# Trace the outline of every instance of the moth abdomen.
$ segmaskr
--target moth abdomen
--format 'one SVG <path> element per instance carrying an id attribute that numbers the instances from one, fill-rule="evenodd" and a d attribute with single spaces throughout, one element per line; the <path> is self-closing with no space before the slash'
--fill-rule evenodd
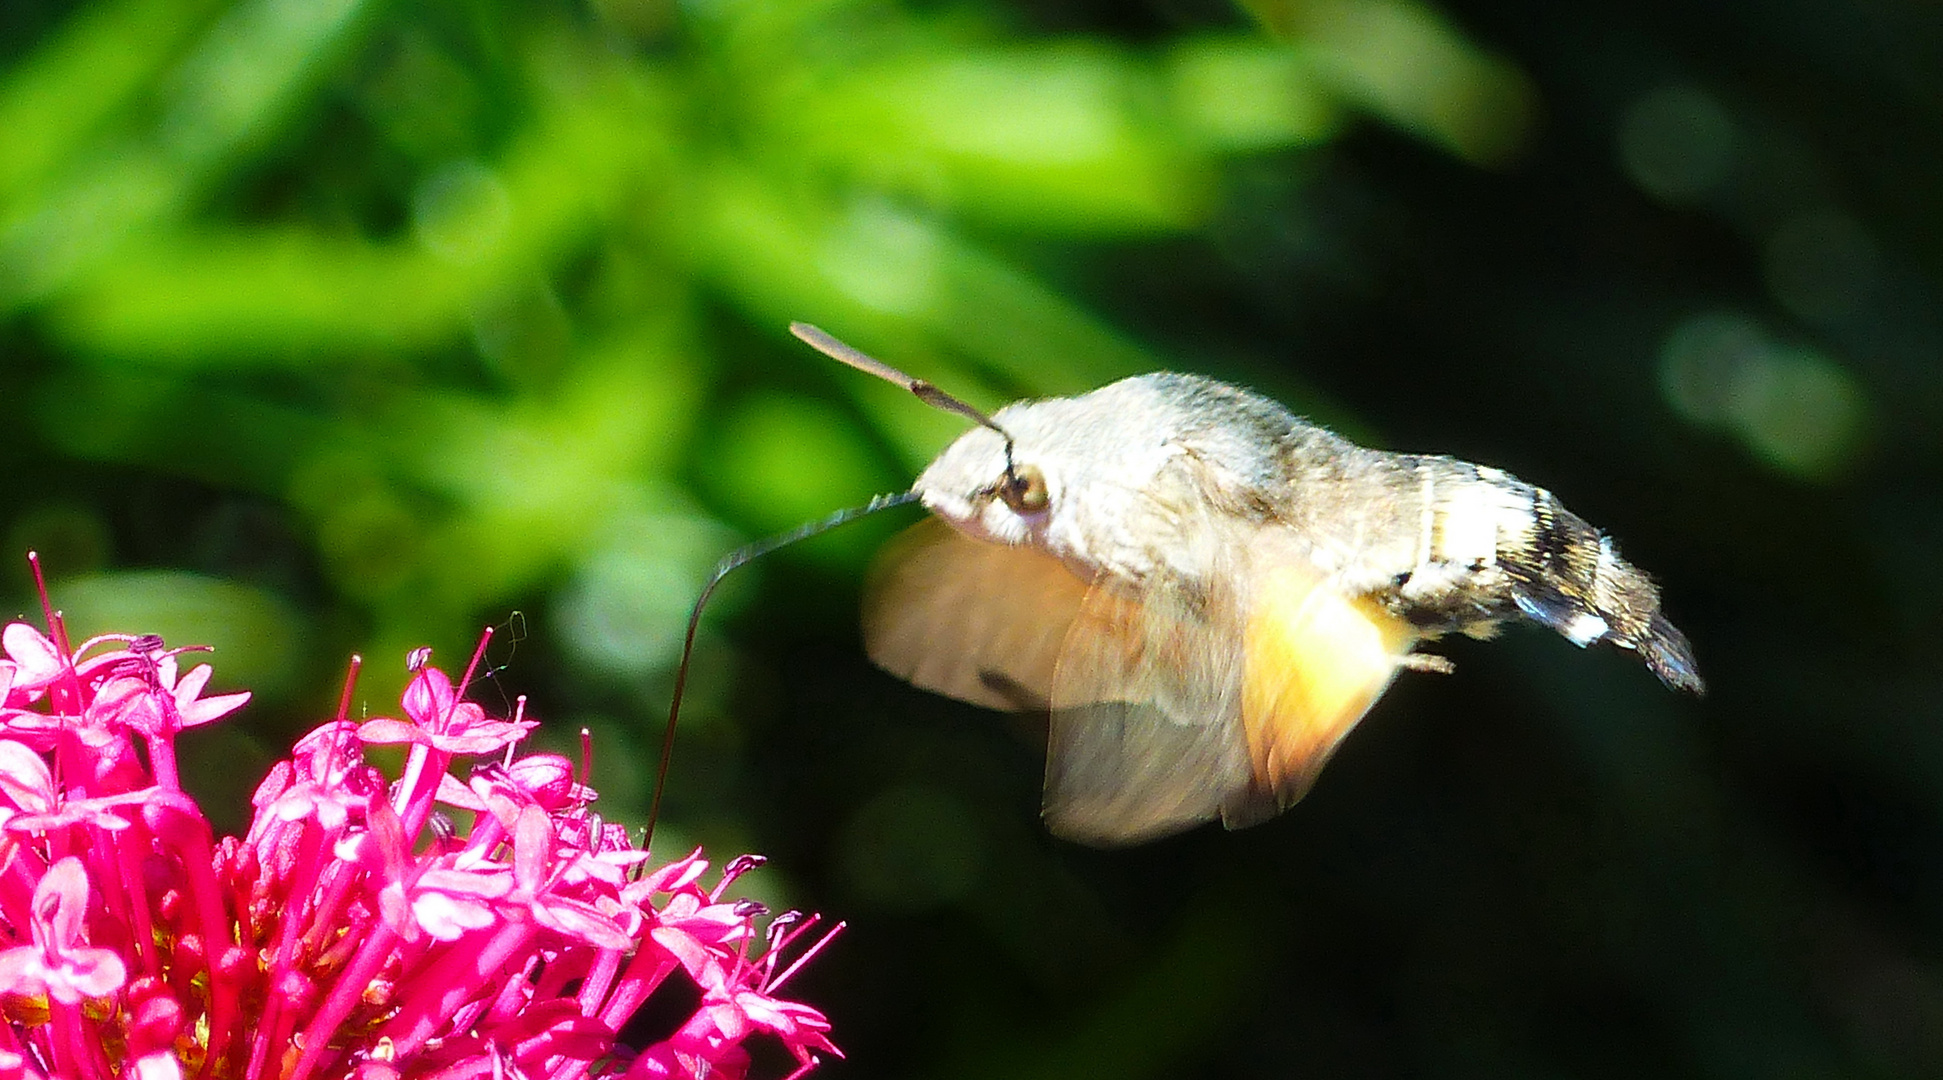
<path id="1" fill-rule="evenodd" d="M 1620 557 L 1612 538 L 1564 508 L 1549 491 L 1530 487 L 1530 527 L 1524 534 L 1502 537 L 1498 559 L 1509 581 L 1512 601 L 1524 615 L 1553 629 L 1582 647 L 1604 640 L 1638 652 L 1650 670 L 1668 686 L 1700 694 L 1704 689 L 1689 642 L 1661 613 L 1659 590 L 1645 573 Z"/>
<path id="2" fill-rule="evenodd" d="M 1486 638 L 1504 620 L 1520 615 L 1550 628 L 1582 648 L 1603 641 L 1637 651 L 1647 666 L 1668 686 L 1700 693 L 1702 686 L 1688 641 L 1661 613 L 1659 591 L 1648 576 L 1621 557 L 1610 536 L 1564 508 L 1551 493 L 1499 470 L 1442 457 L 1404 456 L 1391 473 L 1399 525 L 1416 519 L 1413 553 L 1389 546 L 1382 564 L 1397 571 L 1380 597 L 1387 608 L 1431 636 L 1455 631 Z"/>

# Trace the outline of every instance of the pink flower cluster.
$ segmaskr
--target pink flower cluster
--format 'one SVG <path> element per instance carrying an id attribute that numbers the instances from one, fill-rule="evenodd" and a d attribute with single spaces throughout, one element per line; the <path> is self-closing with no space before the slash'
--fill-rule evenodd
<path id="1" fill-rule="evenodd" d="M 781 985 L 830 935 L 796 950 L 817 920 L 780 915 L 760 929 L 761 905 L 726 898 L 727 887 L 760 859 L 736 859 L 706 888 L 701 853 L 649 870 L 647 853 L 587 809 L 594 796 L 560 755 L 514 753 L 532 721 L 491 719 L 419 651 L 399 718 L 348 722 L 349 684 L 337 717 L 305 735 L 259 786 L 247 835 L 220 838 L 176 778 L 175 735 L 241 708 L 248 694 L 204 696 L 209 666 L 179 672 L 176 653 L 154 637 L 103 636 L 69 652 L 56 617 L 53 640 L 23 622 L 4 628 L 0 666 L 0 1076 L 84 1078 L 414 1078 L 743 1077 L 751 1035 L 768 1039 L 799 1076 L 833 1048 L 820 1012 L 777 995 Z M 669 979 L 687 980 L 678 1015 L 632 1051 L 618 1041 L 624 1024 Z M 372 743 L 406 747 L 402 777 L 392 782 L 363 758 Z M 449 771 L 458 759 L 486 755 L 461 775 Z"/>

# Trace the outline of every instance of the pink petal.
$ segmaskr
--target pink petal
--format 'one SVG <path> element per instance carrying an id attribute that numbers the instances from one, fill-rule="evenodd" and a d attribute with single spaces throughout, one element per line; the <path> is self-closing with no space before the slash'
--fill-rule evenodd
<path id="1" fill-rule="evenodd" d="M 474 726 L 461 733 L 432 732 L 427 740 L 431 746 L 443 752 L 454 754 L 479 754 L 496 752 L 520 738 L 531 725 L 520 726 L 505 722 L 491 722 Z"/>
<path id="2" fill-rule="evenodd" d="M 440 776 L 435 798 L 440 803 L 476 813 L 484 813 L 487 809 L 486 801 L 455 777 L 448 773 Z"/>
<path id="3" fill-rule="evenodd" d="M 509 876 L 502 872 L 484 873 L 472 871 L 441 868 L 432 868 L 421 873 L 413 885 L 417 889 L 485 899 L 499 899 L 511 892 L 512 882 Z"/>
<path id="4" fill-rule="evenodd" d="M 46 985 L 44 977 L 46 969 L 40 960 L 40 951 L 36 946 L 22 945 L 0 951 L 0 991 L 30 997 L 43 993 Z"/>
<path id="5" fill-rule="evenodd" d="M 37 811 L 51 805 L 53 792 L 52 775 L 43 757 L 25 745 L 13 740 L 0 740 L 0 794 L 23 810 Z"/>
<path id="6" fill-rule="evenodd" d="M 354 736 L 358 726 L 348 721 L 333 720 L 320 725 L 303 735 L 293 747 L 294 756 L 310 758 L 339 750 L 348 739 Z"/>
<path id="7" fill-rule="evenodd" d="M 251 698 L 248 691 L 203 699 L 198 699 L 212 672 L 211 665 L 204 664 L 196 667 L 175 684 L 174 695 L 181 724 L 185 728 L 208 723 L 240 708 Z"/>
<path id="8" fill-rule="evenodd" d="M 379 744 L 395 744 L 419 741 L 422 737 L 422 729 L 415 724 L 388 718 L 378 718 L 367 721 L 358 727 L 357 736 L 361 742 Z"/>
<path id="9" fill-rule="evenodd" d="M 691 936 L 663 925 L 650 930 L 650 939 L 673 955 L 704 992 L 726 989 L 727 979 L 722 967 L 714 954 Z"/>
<path id="10" fill-rule="evenodd" d="M 545 812 L 537 807 L 529 805 L 521 810 L 515 825 L 513 872 L 520 888 L 530 894 L 536 894 L 544 887 L 547 858 L 551 853 L 553 834 L 551 824 Z"/>
<path id="11" fill-rule="evenodd" d="M 558 754 L 541 753 L 527 755 L 516 760 L 506 771 L 507 779 L 530 794 L 542 805 L 551 810 L 560 808 L 575 795 L 574 766 L 564 757 Z"/>
<path id="12" fill-rule="evenodd" d="M 426 666 L 409 684 L 403 696 L 402 705 L 408 716 L 422 727 L 436 727 L 451 710 L 455 697 L 451 682 L 441 669 Z"/>
<path id="13" fill-rule="evenodd" d="M 209 723 L 241 708 L 251 699 L 251 692 L 244 691 L 200 700 L 185 708 L 179 708 L 183 727 L 191 727 Z"/>
<path id="14" fill-rule="evenodd" d="M 794 1030 L 794 1019 L 777 1007 L 776 1003 L 764 995 L 751 991 L 741 991 L 734 995 L 733 1001 L 753 1022 L 773 1030 L 782 1031 Z"/>
<path id="15" fill-rule="evenodd" d="M 642 885 L 651 891 L 672 893 L 693 883 L 707 870 L 708 862 L 702 858 L 703 850 L 698 847 L 686 858 L 673 862 L 649 874 L 642 879 Z"/>
<path id="16" fill-rule="evenodd" d="M 158 1051 L 142 1057 L 136 1061 L 132 1072 L 128 1074 L 131 1080 L 182 1080 L 183 1075 L 179 1061 L 173 1052 L 166 1051 Z"/>
<path id="17" fill-rule="evenodd" d="M 290 786 L 294 777 L 294 766 L 288 760 L 280 760 L 273 764 L 252 795 L 251 804 L 259 809 L 276 801 Z"/>
<path id="18" fill-rule="evenodd" d="M 60 980 L 49 980 L 49 994 L 65 1004 L 74 1004 L 86 998 L 106 997 L 122 987 L 126 981 L 126 969 L 120 957 L 109 949 L 83 948 L 68 952 Z"/>
<path id="19" fill-rule="evenodd" d="M 560 897 L 550 897 L 534 905 L 533 912 L 537 922 L 557 931 L 585 941 L 603 949 L 624 950 L 633 945 L 633 939 L 619 927 L 617 923 L 591 906 L 579 901 Z"/>
<path id="20" fill-rule="evenodd" d="M 57 949 L 64 949 L 78 942 L 89 898 L 89 891 L 86 871 L 79 859 L 69 855 L 55 863 L 36 885 L 33 904 L 36 923 L 45 920 L 46 943 Z"/>
<path id="21" fill-rule="evenodd" d="M 43 686 L 59 675 L 63 667 L 62 658 L 50 640 L 29 624 L 20 621 L 8 625 L 0 634 L 0 645 L 19 666 L 18 684 L 31 687 Z"/>
<path id="22" fill-rule="evenodd" d="M 179 704 L 193 701 L 198 696 L 213 672 L 212 666 L 206 663 L 199 665 L 171 684 L 164 678 L 165 685 L 172 685 L 174 694 Z M 173 666 L 174 657 L 169 657 L 166 662 Z"/>
<path id="23" fill-rule="evenodd" d="M 431 936 L 443 941 L 456 940 L 467 932 L 493 925 L 496 920 L 492 905 L 474 899 L 459 897 L 443 892 L 432 891 L 415 894 L 411 902 L 411 912 L 414 921 Z"/>

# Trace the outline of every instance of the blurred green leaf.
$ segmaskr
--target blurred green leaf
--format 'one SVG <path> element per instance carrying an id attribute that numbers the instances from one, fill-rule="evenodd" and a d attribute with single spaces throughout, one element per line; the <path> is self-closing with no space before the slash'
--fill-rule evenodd
<path id="1" fill-rule="evenodd" d="M 705 475 L 741 513 L 763 531 L 775 532 L 824 515 L 838 507 L 859 503 L 887 485 L 868 480 L 875 471 L 872 456 L 840 414 L 805 400 L 765 396 L 742 401 L 728 415 L 716 449 L 705 458 Z"/>
<path id="2" fill-rule="evenodd" d="M 1514 156 L 1524 142 L 1535 104 L 1532 88 L 1516 67 L 1473 46 L 1432 9 L 1413 0 L 1245 0 L 1244 5 L 1266 25 L 1298 43 L 1321 79 L 1346 101 L 1480 164 L 1502 164 Z"/>
<path id="3" fill-rule="evenodd" d="M 1146 65 L 1094 43 L 1076 41 L 1050 47 L 951 51 L 935 55 L 914 53 L 847 71 L 817 92 L 795 124 L 811 154 L 832 156 L 864 183 L 1019 227 L 1055 232 L 1118 232 L 1180 229 L 1205 216 L 1211 179 L 1203 162 L 1171 136 Z"/>
<path id="4" fill-rule="evenodd" d="M 210 646 L 210 654 L 187 653 L 178 660 L 183 672 L 203 661 L 213 664 L 217 670 L 211 693 L 246 687 L 262 698 L 291 693 L 291 680 L 304 666 L 299 644 L 306 625 L 281 597 L 261 588 L 175 571 L 101 572 L 57 581 L 58 598 L 72 639 L 76 644 L 98 633 L 159 634 L 170 647 Z"/>
<path id="5" fill-rule="evenodd" d="M 123 242 L 178 215 L 218 168 L 263 145 L 298 104 L 298 96 L 320 77 L 325 66 L 349 47 L 361 9 L 360 0 L 244 0 L 217 19 L 172 72 L 145 130 L 108 137 L 99 146 L 71 158 L 66 176 L 48 186 L 43 197 L 0 210 L 0 310 L 28 299 L 45 297 L 101 263 Z"/>
<path id="6" fill-rule="evenodd" d="M 1176 45 L 1167 58 L 1167 91 L 1185 128 L 1215 151 L 1257 151 L 1325 141 L 1339 130 L 1343 112 L 1312 59 L 1299 50 L 1250 37 L 1204 37 Z"/>
<path id="7" fill-rule="evenodd" d="M 79 7 L 51 38 L 42 41 L 21 63 L 0 77 L 0 154 L 0 205 L 5 205 L 46 178 L 49 173 L 102 133 L 102 127 L 131 106 L 136 95 L 149 88 L 183 45 L 220 6 L 215 0 L 193 3 L 176 0 L 122 0 Z"/>

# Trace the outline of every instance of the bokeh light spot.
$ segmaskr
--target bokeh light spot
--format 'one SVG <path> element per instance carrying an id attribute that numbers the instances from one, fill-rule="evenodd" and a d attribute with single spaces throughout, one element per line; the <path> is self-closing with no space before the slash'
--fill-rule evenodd
<path id="1" fill-rule="evenodd" d="M 1670 404 L 1685 418 L 1701 426 L 1723 426 L 1730 422 L 1733 395 L 1745 369 L 1762 363 L 1770 347 L 1765 330 L 1755 319 L 1737 312 L 1710 312 L 1684 320 L 1669 335 L 1662 350 L 1660 373 L 1662 390 Z"/>
<path id="2" fill-rule="evenodd" d="M 1860 449 L 1868 412 L 1866 395 L 1854 378 L 1832 359 L 1807 348 L 1779 343 L 1753 318 L 1736 312 L 1712 312 L 1686 319 L 1670 333 L 1662 352 L 1660 375 L 1662 391 L 1675 410 L 1696 425 L 1727 430 L 1738 436 L 1756 457 L 1777 470 L 1804 479 L 1830 479 L 1846 469 Z"/>
<path id="3" fill-rule="evenodd" d="M 703 517 L 639 517 L 616 528 L 608 542 L 587 553 L 555 599 L 555 620 L 575 658 L 607 674 L 637 680 L 670 667 L 675 660 L 692 603 L 716 558 L 729 546 L 724 529 Z"/>
<path id="4" fill-rule="evenodd" d="M 819 263 L 832 282 L 858 302 L 885 313 L 913 315 L 924 313 L 934 307 L 938 295 L 941 243 L 935 231 L 923 221 L 881 199 L 856 202 L 825 241 Z"/>
<path id="5" fill-rule="evenodd" d="M 1622 116 L 1618 137 L 1619 154 L 1625 170 L 1638 186 L 1656 197 L 1675 202 L 1696 201 L 1718 189 L 1730 175 L 1736 159 L 1736 125 L 1725 109 L 1710 95 L 1697 87 L 1681 85 L 1662 88 L 1635 101 Z"/>
<path id="6" fill-rule="evenodd" d="M 1784 349 L 1771 354 L 1768 362 L 1748 369 L 1733 401 L 1733 416 L 1743 437 L 1762 458 L 1782 471 L 1809 478 L 1825 478 L 1843 470 L 1857 451 L 1865 414 L 1863 393 L 1852 378 L 1829 359 L 1806 349 Z"/>

